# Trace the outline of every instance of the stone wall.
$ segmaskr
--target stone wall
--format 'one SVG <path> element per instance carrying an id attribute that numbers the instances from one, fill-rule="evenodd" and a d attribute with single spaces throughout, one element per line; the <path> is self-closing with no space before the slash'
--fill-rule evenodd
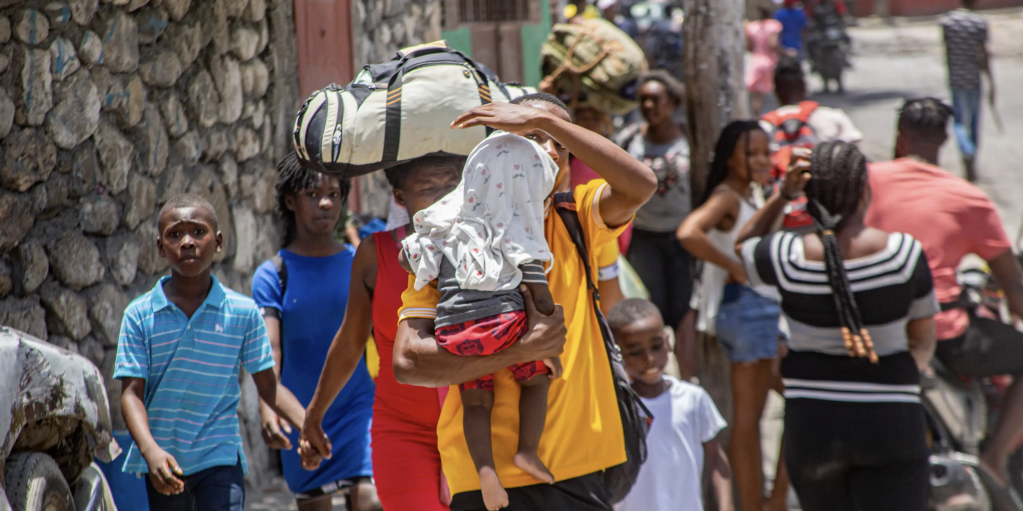
<path id="1" fill-rule="evenodd" d="M 393 58 L 399 49 L 414 45 L 441 39 L 442 0 L 352 0 L 352 15 L 353 63 L 357 74 L 365 64 L 385 62 Z M 390 201 L 391 189 L 381 171 L 359 179 L 360 212 L 386 218 Z"/>
<path id="2" fill-rule="evenodd" d="M 294 112 L 298 106 L 293 15 L 291 0 L 0 0 L 0 322 L 86 356 L 107 374 L 112 416 L 120 423 L 119 383 L 110 381 L 122 312 L 130 300 L 151 288 L 168 267 L 155 248 L 157 211 L 168 198 L 185 191 L 203 194 L 215 205 L 225 239 L 224 251 L 216 257 L 214 272 L 229 287 L 248 294 L 253 270 L 278 247 L 280 230 L 273 221 L 275 161 L 284 154 Z M 249 405 L 245 428 L 259 432 Z M 270 455 L 255 451 L 255 465 L 265 465 Z"/>

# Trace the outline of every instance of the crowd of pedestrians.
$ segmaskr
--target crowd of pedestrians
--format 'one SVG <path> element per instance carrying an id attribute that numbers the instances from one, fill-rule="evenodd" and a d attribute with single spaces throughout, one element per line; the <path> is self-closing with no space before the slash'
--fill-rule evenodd
<path id="1" fill-rule="evenodd" d="M 122 408 L 133 439 L 124 471 L 145 473 L 151 510 L 243 510 L 246 463 L 238 427 L 239 369 L 252 375 L 259 392 L 262 440 L 281 453 L 282 472 L 300 511 L 330 510 L 334 495 L 344 496 L 348 510 L 703 510 L 706 498 L 721 510 L 786 510 L 790 483 L 804 510 L 928 510 L 929 452 L 919 381 L 935 356 L 954 372 L 974 377 L 1009 374 L 1017 377 L 978 468 L 1000 506 L 1015 505 L 1006 466 L 1023 428 L 1023 361 L 1015 339 L 990 338 L 954 303 L 960 294 L 954 271 L 969 252 L 986 259 L 1014 314 L 1023 315 L 1023 275 L 993 205 L 978 189 L 936 166 L 950 120 L 969 170 L 975 156 L 980 72 L 991 73 L 986 59 L 965 64 L 963 55 L 983 50 L 987 31 L 968 10 L 944 18 L 954 105 L 931 98 L 907 100 L 899 113 L 895 161 L 869 164 L 856 145 L 863 136 L 844 112 L 809 101 L 801 57 L 806 15 L 796 2 L 786 0 L 777 14 L 766 10 L 744 27 L 753 59 L 746 80 L 758 118 L 765 94 L 775 93 L 780 107 L 760 118 L 732 121 L 720 131 L 703 194 L 693 200 L 686 126 L 677 123 L 686 91 L 667 71 L 650 71 L 637 80 L 640 120 L 613 133 L 611 116 L 587 107 L 572 108 L 544 91 L 470 110 L 457 119 L 438 120 L 436 129 L 490 128 L 496 130 L 467 157 L 434 154 L 386 169 L 395 204 L 408 212 L 409 224 L 369 234 L 354 247 L 336 236 L 352 183 L 311 169 L 293 152 L 277 164 L 277 212 L 286 230 L 278 252 L 254 271 L 251 298 L 227 289 L 210 272 L 222 242 L 214 207 L 189 193 L 169 200 L 160 212 L 158 250 L 172 271 L 124 313 L 114 377 L 123 380 Z M 647 457 L 627 495 L 611 495 L 608 473 L 627 462 L 628 424 L 624 424 L 615 370 L 601 339 L 617 343 L 632 391 L 652 418 L 646 438 Z M 728 424 L 706 390 L 694 383 L 696 332 L 715 338 L 728 355 L 733 407 Z M 772 388 L 786 398 L 784 437 L 770 494 L 765 496 L 760 421 Z M 495 234 L 516 263 L 463 256 L 484 247 L 475 228 L 457 227 L 467 219 Z M 635 269 L 650 299 L 625 298 L 618 279 L 623 264 Z M 372 338 L 383 362 L 371 378 L 364 352 Z M 539 168 L 536 181 L 513 183 L 520 166 Z M 674 351 L 682 378 L 670 375 Z M 475 290 L 485 280 L 498 291 Z"/>

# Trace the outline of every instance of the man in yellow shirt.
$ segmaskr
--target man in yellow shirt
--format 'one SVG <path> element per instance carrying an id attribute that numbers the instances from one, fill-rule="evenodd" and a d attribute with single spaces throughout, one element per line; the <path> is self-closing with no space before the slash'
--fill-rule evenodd
<path id="1" fill-rule="evenodd" d="M 564 224 L 548 199 L 544 234 L 556 261 L 547 279 L 554 299 L 562 308 L 568 332 L 561 357 L 564 375 L 550 384 L 547 418 L 538 453 L 558 481 L 553 485 L 542 484 L 510 463 L 517 449 L 519 387 L 505 366 L 544 359 L 550 355 L 509 350 L 492 356 L 465 357 L 452 354 L 439 347 L 434 336 L 434 322 L 439 294 L 434 285 L 415 291 L 413 276 L 404 295 L 393 359 L 395 375 L 401 383 L 425 386 L 455 385 L 495 373 L 495 401 L 492 413 L 492 441 L 498 476 L 508 491 L 511 511 L 570 510 L 612 510 L 601 472 L 626 460 L 622 427 L 610 367 L 587 285 L 582 261 Z M 492 103 L 467 112 L 451 125 L 457 129 L 483 125 L 517 134 L 535 141 L 560 165 L 559 179 L 568 179 L 568 157 L 571 152 L 604 178 L 576 187 L 574 197 L 592 268 L 599 268 L 595 247 L 613 241 L 657 188 L 654 172 L 605 138 L 572 124 L 564 104 L 549 94 L 536 94 L 517 99 L 516 104 Z M 477 474 L 464 437 L 459 392 L 449 392 L 438 425 L 438 443 L 444 471 L 453 496 L 452 511 L 485 510 Z"/>

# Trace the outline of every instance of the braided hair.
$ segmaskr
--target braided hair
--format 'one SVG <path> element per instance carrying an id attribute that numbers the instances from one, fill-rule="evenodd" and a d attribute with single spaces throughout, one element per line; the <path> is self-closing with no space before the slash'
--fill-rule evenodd
<path id="1" fill-rule="evenodd" d="M 755 131 L 764 131 L 756 120 L 743 120 L 730 122 L 722 131 L 716 144 L 710 171 L 709 171 L 706 184 L 697 206 L 704 204 L 713 194 L 716 187 L 726 180 L 729 169 L 728 163 L 731 158 L 742 135 Z M 746 140 L 746 158 L 748 159 L 749 136 Z"/>
<path id="2" fill-rule="evenodd" d="M 953 109 L 938 99 L 931 97 L 907 99 L 899 111 L 898 124 L 898 131 L 903 132 L 911 132 L 930 139 L 942 139 L 946 136 L 948 124 L 953 115 Z"/>
<path id="3" fill-rule="evenodd" d="M 824 260 L 829 284 L 842 327 L 843 342 L 851 357 L 867 357 L 873 364 L 878 362 L 871 338 L 865 327 L 843 263 L 836 234 L 858 211 L 867 178 L 866 158 L 855 145 L 839 141 L 831 141 L 816 146 L 811 157 L 812 178 L 806 185 L 807 209 L 818 231 L 824 250 Z"/>
<path id="4" fill-rule="evenodd" d="M 292 151 L 277 164 L 277 178 L 275 186 L 278 213 L 285 223 L 285 232 L 283 246 L 288 246 L 294 241 L 297 235 L 297 226 L 294 212 L 289 209 L 286 204 L 287 197 L 317 186 L 322 173 L 304 167 L 300 162 L 296 153 Z M 343 212 L 347 207 L 347 198 L 351 188 L 351 180 L 338 178 Z"/>

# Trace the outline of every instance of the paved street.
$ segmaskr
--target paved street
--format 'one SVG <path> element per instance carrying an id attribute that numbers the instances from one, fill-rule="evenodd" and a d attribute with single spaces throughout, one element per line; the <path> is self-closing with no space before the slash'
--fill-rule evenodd
<path id="1" fill-rule="evenodd" d="M 849 71 L 846 82 L 847 94 L 843 96 L 818 94 L 813 98 L 827 105 L 846 109 L 865 136 L 862 148 L 871 160 L 890 159 L 893 151 L 896 111 L 904 97 L 925 95 L 938 97 L 950 102 L 950 94 L 947 88 L 944 51 L 936 19 L 907 21 L 899 20 L 895 27 L 868 20 L 850 32 L 854 42 L 853 69 Z M 995 59 L 992 65 L 998 90 L 997 106 L 1006 131 L 999 132 L 985 102 L 982 120 L 978 183 L 998 205 L 1010 237 L 1015 240 L 1023 219 L 1023 181 L 1019 176 L 1023 153 L 1020 135 L 1023 131 L 1023 92 L 1019 85 L 1023 80 L 1023 40 L 1019 36 L 1023 31 L 1023 11 L 1013 10 L 987 15 L 991 28 L 991 44 Z M 954 139 L 950 139 L 942 154 L 941 165 L 956 173 L 962 173 L 960 159 Z M 814 89 L 821 90 L 819 79 L 810 81 Z"/>

